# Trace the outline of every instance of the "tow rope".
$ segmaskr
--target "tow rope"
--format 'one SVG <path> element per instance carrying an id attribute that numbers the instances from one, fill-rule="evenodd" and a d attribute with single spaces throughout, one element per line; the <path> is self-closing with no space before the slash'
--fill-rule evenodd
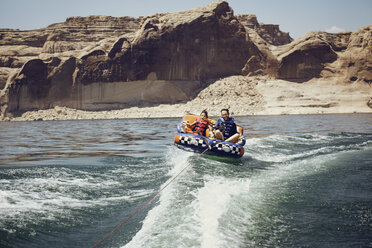
<path id="1" fill-rule="evenodd" d="M 157 196 L 167 187 L 178 177 L 189 167 L 191 166 L 191 163 L 190 163 L 186 166 L 174 177 L 164 186 L 156 193 L 152 196 L 142 205 L 136 210 L 131 214 L 120 224 L 108 234 L 92 247 L 95 248 L 97 247 L 104 241 L 108 238 L 121 227 L 125 224 L 133 217 L 139 212 L 149 203 Z M 206 149 L 197 156 L 197 158 L 201 156 L 203 154 L 208 150 L 211 148 L 209 147 Z"/>

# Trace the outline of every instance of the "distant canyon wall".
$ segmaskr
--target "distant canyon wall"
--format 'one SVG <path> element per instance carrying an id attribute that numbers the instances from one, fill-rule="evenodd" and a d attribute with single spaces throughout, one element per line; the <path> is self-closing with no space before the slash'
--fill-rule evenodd
<path id="1" fill-rule="evenodd" d="M 337 34 L 331 34 L 323 32 L 311 32 L 291 43 L 277 48 L 274 52 L 280 64 L 278 70 L 278 78 L 297 81 L 306 81 L 315 77 L 320 77 L 324 78 L 333 77 L 338 77 L 340 81 L 349 82 L 372 83 L 372 25 L 359 28 L 356 32 L 339 33 Z"/>
<path id="2" fill-rule="evenodd" d="M 287 33 L 280 31 L 278 25 L 258 23 L 255 15 L 235 15 L 227 2 L 219 1 L 192 10 L 174 13 L 157 14 L 140 18 L 97 16 L 67 18 L 66 22 L 51 25 L 44 29 L 25 31 L 2 29 L 0 35 L 0 98 L 2 116 L 13 112 L 64 106 L 80 109 L 99 110 L 137 106 L 147 106 L 165 103 L 185 102 L 190 100 L 212 80 L 232 75 L 269 75 L 273 77 L 299 82 L 306 81 L 315 77 L 338 77 L 345 81 L 371 83 L 371 26 L 364 27 L 353 33 L 330 34 L 321 32 L 311 33 L 295 41 Z"/>

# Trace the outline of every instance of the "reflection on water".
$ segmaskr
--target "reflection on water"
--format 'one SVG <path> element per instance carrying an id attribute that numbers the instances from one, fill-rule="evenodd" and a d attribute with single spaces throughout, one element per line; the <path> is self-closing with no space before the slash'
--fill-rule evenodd
<path id="1" fill-rule="evenodd" d="M 0 160 L 0 165 L 11 165 L 19 162 L 34 161 L 83 157 L 105 157 L 110 155 L 125 156 L 159 156 L 164 147 L 173 143 L 173 132 L 179 119 L 163 119 L 159 120 L 147 119 L 130 119 L 128 120 L 100 120 L 78 121 L 55 121 L 33 122 L 15 122 L 11 123 L 7 122 L 0 123 L 1 127 L 0 146 L 1 151 Z"/>
<path id="2" fill-rule="evenodd" d="M 0 165 L 14 165 L 20 162 L 26 162 L 83 157 L 129 156 L 133 157 L 150 156 L 159 156 L 166 146 L 172 145 L 179 118 L 166 118 L 162 119 L 139 119 L 105 120 L 61 121 L 26 122 L 1 122 L 0 145 Z M 273 134 L 300 135 L 315 133 L 333 133 L 353 130 L 357 132 L 372 132 L 372 126 L 371 115 L 365 114 L 351 114 L 347 115 L 302 115 L 280 116 L 260 116 L 236 117 L 236 122 L 244 127 L 246 138 L 254 138 L 265 137 Z M 28 163 L 21 165 L 33 165 Z"/>

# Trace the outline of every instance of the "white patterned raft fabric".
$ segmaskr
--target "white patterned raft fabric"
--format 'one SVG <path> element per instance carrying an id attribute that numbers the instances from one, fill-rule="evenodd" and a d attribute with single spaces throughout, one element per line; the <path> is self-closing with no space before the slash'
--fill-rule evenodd
<path id="1" fill-rule="evenodd" d="M 227 143 L 223 142 L 218 142 L 212 141 L 214 142 L 210 144 L 213 152 L 214 151 L 215 151 L 219 153 L 227 153 L 232 155 L 239 156 L 241 155 L 241 151 L 239 147 L 232 144 Z M 206 139 L 195 137 L 190 136 L 180 135 L 179 140 L 179 144 L 187 146 L 193 146 L 200 149 L 202 148 L 206 148 L 208 147 Z"/>
<path id="2" fill-rule="evenodd" d="M 233 145 L 230 145 L 226 143 L 214 143 L 216 144 L 212 147 L 216 147 L 217 149 L 217 150 L 226 152 L 227 153 L 235 154 L 240 155 L 240 148 Z"/>
<path id="3" fill-rule="evenodd" d="M 206 142 L 203 139 L 194 137 L 186 136 L 181 135 L 179 140 L 181 144 L 184 144 L 193 145 L 197 147 L 199 147 L 206 148 L 207 146 Z"/>

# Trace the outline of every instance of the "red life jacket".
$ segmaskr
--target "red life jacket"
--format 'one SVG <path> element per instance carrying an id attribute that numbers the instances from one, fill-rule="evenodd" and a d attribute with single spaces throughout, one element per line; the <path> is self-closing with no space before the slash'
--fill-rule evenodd
<path id="1" fill-rule="evenodd" d="M 195 135 L 205 136 L 206 134 L 206 130 L 208 126 L 209 122 L 205 120 L 201 119 L 203 118 L 200 118 L 196 119 L 196 121 L 195 126 L 193 130 Z"/>

